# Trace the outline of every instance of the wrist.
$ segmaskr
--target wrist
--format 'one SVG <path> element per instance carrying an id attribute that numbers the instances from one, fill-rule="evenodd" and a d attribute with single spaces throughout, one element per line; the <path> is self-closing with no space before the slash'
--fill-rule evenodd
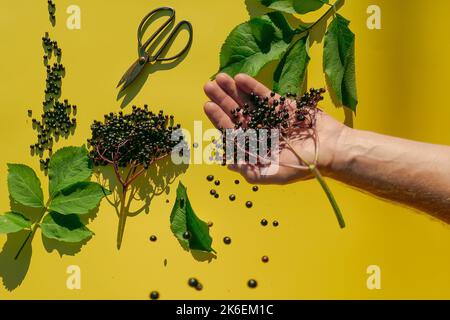
<path id="1" fill-rule="evenodd" d="M 329 151 L 330 156 L 328 160 L 322 166 L 321 170 L 323 174 L 328 177 L 337 179 L 343 171 L 349 169 L 351 165 L 354 152 L 352 145 L 352 140 L 355 134 L 357 134 L 357 130 L 351 128 L 343 125 L 340 129 L 335 135 L 331 147 Z"/>

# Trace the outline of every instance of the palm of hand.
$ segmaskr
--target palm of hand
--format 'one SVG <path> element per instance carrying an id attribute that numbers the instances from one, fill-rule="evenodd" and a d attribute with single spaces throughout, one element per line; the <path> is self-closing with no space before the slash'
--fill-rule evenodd
<path id="1" fill-rule="evenodd" d="M 283 184 L 312 178 L 311 172 L 305 163 L 314 164 L 320 167 L 325 167 L 332 161 L 335 144 L 344 126 L 318 109 L 315 127 L 305 132 L 308 138 L 298 139 L 294 137 L 285 137 L 287 143 L 282 143 L 277 164 L 273 163 L 269 166 L 254 165 L 246 163 L 229 165 L 229 168 L 242 174 L 246 180 L 252 183 L 270 183 Z M 214 81 L 207 83 L 204 88 L 206 94 L 212 100 L 205 104 L 204 109 L 211 122 L 218 128 L 234 128 L 234 123 L 231 111 L 249 101 L 251 91 L 260 96 L 269 96 L 270 90 L 254 79 L 246 75 L 237 75 L 234 79 L 225 74 L 219 74 Z M 295 102 L 291 101 L 290 112 L 295 111 Z"/>

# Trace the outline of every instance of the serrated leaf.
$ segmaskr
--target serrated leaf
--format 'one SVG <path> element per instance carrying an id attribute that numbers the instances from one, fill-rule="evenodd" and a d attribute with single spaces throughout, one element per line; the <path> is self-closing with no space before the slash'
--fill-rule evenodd
<path id="1" fill-rule="evenodd" d="M 8 212 L 3 215 L 0 215 L 0 234 L 5 234 L 14 233 L 31 227 L 31 221 L 27 218 L 21 214 L 16 212 Z"/>
<path id="2" fill-rule="evenodd" d="M 83 146 L 81 147 L 66 147 L 59 150 L 52 156 L 49 165 L 49 191 L 51 196 L 53 196 L 58 192 L 78 182 L 86 181 L 92 175 L 92 164 L 88 156 L 88 150 Z"/>
<path id="3" fill-rule="evenodd" d="M 323 65 L 324 71 L 328 78 L 331 88 L 335 94 L 339 104 L 347 107 L 356 112 L 356 107 L 358 103 L 357 96 L 355 70 L 355 35 L 348 27 L 350 22 L 337 13 L 335 18 L 330 24 L 326 33 L 324 43 Z"/>
<path id="4" fill-rule="evenodd" d="M 274 91 L 278 92 L 279 94 L 284 95 L 289 92 L 298 94 L 303 87 L 306 79 L 306 74 L 307 68 L 310 58 L 308 53 L 309 45 L 309 37 L 303 37 L 294 43 L 283 56 L 278 65 L 274 75 Z"/>
<path id="5" fill-rule="evenodd" d="M 51 212 L 46 215 L 40 225 L 41 230 L 43 235 L 48 238 L 53 239 L 64 242 L 71 243 L 78 243 L 88 239 L 92 237 L 93 233 L 81 222 L 78 216 L 74 214 L 70 215 L 63 215 L 56 212 Z"/>
<path id="6" fill-rule="evenodd" d="M 191 206 L 185 186 L 180 182 L 177 189 L 177 197 L 170 217 L 171 229 L 175 236 L 179 240 L 187 247 L 193 250 L 198 250 L 210 252 L 216 252 L 211 248 L 212 239 L 209 233 L 209 229 L 208 225 L 197 217 Z M 191 236 L 189 240 L 185 239 L 183 235 L 187 230 Z"/>
<path id="7" fill-rule="evenodd" d="M 288 13 L 293 14 L 298 13 L 303 14 L 320 9 L 324 4 L 329 2 L 329 0 L 260 0 L 261 4 L 271 9 Z"/>
<path id="8" fill-rule="evenodd" d="M 263 16 L 254 18 L 247 22 L 239 25 L 230 33 L 222 47 L 220 57 L 220 72 L 228 73 L 231 76 L 241 73 L 245 73 L 251 76 L 256 76 L 263 67 L 270 62 L 279 59 L 288 47 L 293 35 L 293 31 L 281 13 L 274 12 Z"/>
<path id="9" fill-rule="evenodd" d="M 79 182 L 57 193 L 51 202 L 49 209 L 65 215 L 74 214 L 85 214 L 96 207 L 97 207 L 103 197 L 112 193 L 108 190 L 104 189 L 100 184 L 93 182 Z"/>
<path id="10" fill-rule="evenodd" d="M 8 164 L 8 186 L 9 192 L 12 198 L 17 202 L 21 204 L 29 207 L 38 208 L 44 208 L 43 198 L 43 194 L 40 181 L 33 169 L 25 165 L 21 164 Z"/>

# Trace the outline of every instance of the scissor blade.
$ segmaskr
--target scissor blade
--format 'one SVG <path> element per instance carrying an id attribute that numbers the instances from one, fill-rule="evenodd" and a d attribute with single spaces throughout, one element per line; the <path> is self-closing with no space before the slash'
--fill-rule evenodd
<path id="1" fill-rule="evenodd" d="M 145 66 L 145 64 L 140 64 L 138 59 L 127 71 L 123 76 L 119 82 L 117 86 L 118 87 L 123 84 L 123 86 L 120 91 L 122 91 L 132 83 L 137 77 L 143 69 Z"/>

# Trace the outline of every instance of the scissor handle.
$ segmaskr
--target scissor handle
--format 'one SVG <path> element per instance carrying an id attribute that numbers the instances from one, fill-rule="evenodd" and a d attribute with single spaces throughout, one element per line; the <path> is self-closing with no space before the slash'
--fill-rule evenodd
<path id="1" fill-rule="evenodd" d="M 137 39 L 138 37 L 139 53 L 141 54 L 142 49 L 146 50 L 146 49 L 165 28 L 175 19 L 175 11 L 173 8 L 167 7 L 161 7 L 152 11 L 145 16 L 142 20 L 138 28 Z M 158 29 L 143 45 L 142 42 L 142 38 L 141 40 L 143 34 L 142 30 L 145 24 L 151 17 L 157 13 L 161 12 L 163 11 L 168 11 L 170 14 L 169 19 L 165 22 Z"/>
<path id="2" fill-rule="evenodd" d="M 166 40 L 155 55 L 150 58 L 151 61 L 167 61 L 174 60 L 180 57 L 187 52 L 192 44 L 193 40 L 193 29 L 192 24 L 188 21 L 184 20 L 180 22 L 179 22 Z M 185 47 L 177 54 L 169 58 L 160 58 L 160 56 L 164 50 L 171 42 L 175 36 L 176 36 L 183 26 L 187 26 L 189 34 L 189 38 L 187 43 Z"/>

